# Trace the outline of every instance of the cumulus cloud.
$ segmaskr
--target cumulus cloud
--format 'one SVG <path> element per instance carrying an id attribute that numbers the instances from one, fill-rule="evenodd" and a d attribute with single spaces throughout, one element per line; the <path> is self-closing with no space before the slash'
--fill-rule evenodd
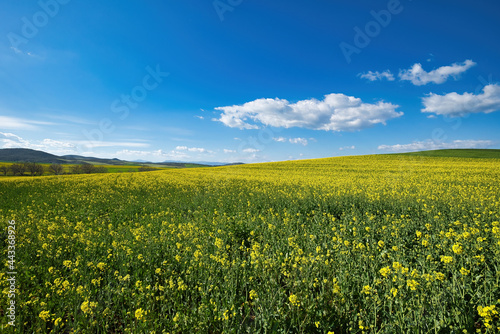
<path id="1" fill-rule="evenodd" d="M 354 150 L 355 148 L 355 147 L 353 144 L 352 146 L 348 146 L 342 147 L 339 148 L 340 151 L 347 150 Z"/>
<path id="2" fill-rule="evenodd" d="M 369 79 L 367 80 L 372 81 L 387 79 L 389 81 L 393 81 L 395 80 L 394 76 L 391 72 L 390 70 L 387 70 L 383 72 L 374 71 L 376 72 L 370 71 L 366 73 L 359 73 L 358 76 L 365 79 Z"/>
<path id="3" fill-rule="evenodd" d="M 287 140 L 286 138 L 282 137 L 277 137 L 272 139 L 275 141 L 280 142 L 286 142 Z"/>
<path id="4" fill-rule="evenodd" d="M 462 116 L 468 113 L 489 113 L 500 110 L 500 85 L 495 84 L 491 84 L 484 87 L 482 93 L 477 95 L 470 93 L 459 94 L 455 92 L 449 93 L 445 95 L 439 95 L 432 93 L 422 99 L 423 104 L 425 108 L 420 111 L 426 113 L 432 113 L 440 115 L 445 115 L 453 117 Z"/>
<path id="5" fill-rule="evenodd" d="M 284 99 L 275 98 L 259 99 L 244 104 L 215 108 L 222 112 L 218 120 L 228 127 L 243 129 L 259 129 L 258 123 L 268 126 L 289 128 L 294 127 L 330 131 L 353 131 L 371 127 L 377 124 L 386 124 L 386 121 L 403 115 L 403 113 L 395 110 L 400 106 L 381 101 L 373 104 L 364 102 L 360 99 L 342 94 L 328 94 L 322 101 L 315 99 L 302 100 L 295 103 L 291 103 Z"/>
<path id="6" fill-rule="evenodd" d="M 429 140 L 425 141 L 416 141 L 412 143 L 408 144 L 384 145 L 377 146 L 379 150 L 394 152 L 406 152 L 426 150 L 447 149 L 470 148 L 486 148 L 495 145 L 494 141 L 488 140 L 455 140 L 451 142 L 444 142 Z"/>
<path id="7" fill-rule="evenodd" d="M 443 66 L 429 72 L 427 72 L 423 69 L 421 64 L 419 63 L 414 64 L 410 69 L 404 70 L 400 70 L 399 75 L 400 80 L 405 81 L 411 81 L 413 84 L 418 86 L 423 85 L 430 83 L 440 84 L 445 82 L 451 76 L 456 79 L 459 75 L 475 65 L 477 64 L 471 60 L 466 60 L 462 63 L 455 63 L 450 66 Z"/>
<path id="8" fill-rule="evenodd" d="M 8 133 L 0 132 L 0 148 L 26 148 L 48 152 L 54 154 L 60 155 L 71 154 L 78 154 L 77 146 L 70 142 L 66 142 L 49 139 L 46 139 L 34 141 L 27 140 L 20 137 L 12 133 Z"/>

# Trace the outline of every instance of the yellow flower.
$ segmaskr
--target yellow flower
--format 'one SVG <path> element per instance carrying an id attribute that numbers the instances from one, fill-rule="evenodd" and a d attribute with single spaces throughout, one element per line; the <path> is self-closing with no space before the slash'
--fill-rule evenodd
<path id="1" fill-rule="evenodd" d="M 104 271 L 106 267 L 106 264 L 102 262 L 100 262 L 97 264 L 97 268 L 102 271 Z"/>
<path id="2" fill-rule="evenodd" d="M 98 303 L 96 302 L 90 302 L 87 300 L 81 304 L 81 309 L 86 315 L 87 313 L 91 314 L 93 313 L 92 308 L 94 308 L 96 307 Z"/>
<path id="3" fill-rule="evenodd" d="M 441 256 L 441 262 L 442 262 L 446 264 L 453 262 L 453 257 L 449 256 Z"/>
<path id="4" fill-rule="evenodd" d="M 398 262 L 393 262 L 393 269 L 397 271 L 397 270 L 402 268 L 402 265 Z"/>
<path id="5" fill-rule="evenodd" d="M 460 273 L 464 276 L 468 275 L 470 272 L 470 270 L 465 269 L 467 268 L 462 267 L 460 270 Z"/>
<path id="6" fill-rule="evenodd" d="M 135 311 L 135 317 L 139 320 L 143 319 L 143 317 L 148 313 L 146 312 L 141 308 L 140 308 Z"/>
<path id="7" fill-rule="evenodd" d="M 380 248 L 383 248 L 385 244 L 384 241 L 380 240 L 379 239 L 378 243 L 377 243 Z"/>
<path id="8" fill-rule="evenodd" d="M 414 280 L 407 280 L 407 286 L 410 287 L 411 290 L 414 291 L 416 290 L 417 285 L 419 285 L 419 283 Z"/>
<path id="9" fill-rule="evenodd" d="M 498 317 L 498 312 L 495 305 L 490 305 L 492 306 L 484 306 L 486 307 L 479 306 L 477 307 L 478 313 L 484 320 L 484 324 L 486 328 L 492 327 L 491 326 L 490 322 L 496 317 Z"/>
<path id="10" fill-rule="evenodd" d="M 176 313 L 176 314 L 173 319 L 174 323 L 175 322 L 179 321 L 180 315 L 179 317 L 179 313 Z"/>
<path id="11" fill-rule="evenodd" d="M 461 254 L 463 251 L 462 246 L 459 244 L 454 244 L 452 247 L 453 252 L 456 254 Z"/>
<path id="12" fill-rule="evenodd" d="M 258 297 L 258 295 L 254 290 L 250 290 L 249 295 L 250 299 L 252 299 L 252 300 Z"/>
<path id="13" fill-rule="evenodd" d="M 443 273 L 439 272 L 435 272 L 434 275 L 435 273 L 435 278 L 438 280 L 443 281 L 445 279 L 445 275 Z"/>
<path id="14" fill-rule="evenodd" d="M 39 315 L 40 318 L 46 322 L 47 321 L 50 319 L 50 312 L 48 311 L 41 311 Z"/>
<path id="15" fill-rule="evenodd" d="M 60 317 L 58 318 L 54 321 L 54 325 L 57 326 L 62 322 L 62 320 Z"/>
<path id="16" fill-rule="evenodd" d="M 391 272 L 391 270 L 389 266 L 385 267 L 384 267 L 379 270 L 380 274 L 385 277 L 389 277 L 388 276 Z"/>
<path id="17" fill-rule="evenodd" d="M 85 313 L 87 313 L 91 311 L 91 310 L 89 306 L 89 301 L 84 301 L 81 305 L 81 310 Z"/>
<path id="18" fill-rule="evenodd" d="M 363 287 L 362 292 L 363 293 L 367 294 L 365 295 L 370 295 L 372 292 L 372 288 L 368 285 L 367 285 Z"/>
<path id="19" fill-rule="evenodd" d="M 390 293 L 394 296 L 392 297 L 396 297 L 397 293 L 398 293 L 398 289 L 396 288 L 391 288 Z"/>
<path id="20" fill-rule="evenodd" d="M 299 306 L 300 304 L 300 302 L 298 298 L 295 294 L 291 294 L 289 297 L 289 300 L 291 304 L 295 306 Z"/>

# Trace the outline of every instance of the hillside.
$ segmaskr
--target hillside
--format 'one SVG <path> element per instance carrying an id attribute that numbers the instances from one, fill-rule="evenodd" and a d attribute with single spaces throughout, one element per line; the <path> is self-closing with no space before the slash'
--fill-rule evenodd
<path id="1" fill-rule="evenodd" d="M 423 156 L 434 157 L 449 157 L 472 158 L 491 158 L 500 159 L 500 149 L 443 149 L 441 150 L 434 150 L 414 152 L 404 153 L 398 153 L 395 155 Z"/>
<path id="2" fill-rule="evenodd" d="M 86 163 L 98 165 L 132 166 L 136 166 L 147 165 L 153 167 L 170 167 L 177 168 L 208 167 L 208 164 L 180 162 L 144 163 L 133 162 L 122 160 L 116 158 L 112 159 L 107 159 L 74 155 L 57 156 L 52 154 L 41 151 L 31 149 L 19 148 L 8 148 L 4 149 L 0 149 L 0 162 L 26 162 L 49 163 L 72 164 L 79 164 Z"/>
<path id="3" fill-rule="evenodd" d="M 55 155 L 40 151 L 30 149 L 18 148 L 6 148 L 4 149 L 0 149 L 0 161 L 5 162 L 26 162 L 49 163 L 65 163 L 66 161 L 62 158 Z"/>

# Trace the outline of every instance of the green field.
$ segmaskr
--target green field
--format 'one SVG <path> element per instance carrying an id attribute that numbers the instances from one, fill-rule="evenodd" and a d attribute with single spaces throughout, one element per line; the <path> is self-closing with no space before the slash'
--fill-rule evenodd
<path id="1" fill-rule="evenodd" d="M 498 333 L 500 329 L 500 159 L 418 157 L 405 155 L 377 155 L 189 169 L 170 169 L 158 172 L 52 176 L 36 178 L 14 177 L 0 179 L 0 220 L 2 224 L 0 246 L 5 265 L 0 274 L 3 293 L 0 298 L 0 328 L 7 333 L 10 271 L 15 270 L 15 333 L 463 333 Z M 15 257 L 7 253 L 13 237 L 15 241 Z M 15 223 L 15 233 L 8 231 L 12 219 Z"/>
<path id="2" fill-rule="evenodd" d="M 500 158 L 500 149 L 445 149 L 441 150 L 434 150 L 415 152 L 405 153 L 401 153 L 398 155 L 417 156 L 440 157 L 446 157 L 469 158 Z"/>

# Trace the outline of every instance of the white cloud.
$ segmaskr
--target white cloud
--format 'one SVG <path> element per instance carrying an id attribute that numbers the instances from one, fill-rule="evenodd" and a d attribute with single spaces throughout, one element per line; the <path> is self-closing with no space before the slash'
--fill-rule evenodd
<path id="1" fill-rule="evenodd" d="M 430 94 L 422 99 L 424 107 L 421 111 L 425 113 L 434 113 L 439 115 L 460 116 L 470 113 L 489 113 L 500 110 L 500 86 L 496 84 L 491 84 L 484 87 L 482 93 L 477 95 L 470 93 L 459 94 L 454 92 L 444 95 Z"/>
<path id="2" fill-rule="evenodd" d="M 370 81 L 383 80 L 384 78 L 388 80 L 389 81 L 395 81 L 394 76 L 391 72 L 390 70 L 387 70 L 383 72 L 374 71 L 376 72 L 369 71 L 366 73 L 359 73 L 358 76 L 362 78 L 367 79 Z"/>
<path id="3" fill-rule="evenodd" d="M 80 155 L 93 154 L 93 152 L 89 152 L 88 149 L 103 147 L 147 147 L 150 145 L 145 143 L 129 142 L 83 141 L 82 140 L 78 141 L 73 140 L 63 141 L 46 138 L 41 140 L 26 140 L 12 133 L 8 133 L 0 132 L 0 148 L 26 148 L 43 151 L 57 155 L 66 155 L 73 154 Z"/>
<path id="4" fill-rule="evenodd" d="M 236 153 L 236 151 L 235 150 L 225 149 L 222 151 L 227 154 L 230 153 Z"/>
<path id="5" fill-rule="evenodd" d="M 354 150 L 355 148 L 355 147 L 353 144 L 352 146 L 348 146 L 342 147 L 339 148 L 340 151 L 347 150 Z"/>
<path id="6" fill-rule="evenodd" d="M 490 140 L 455 140 L 451 142 L 444 142 L 429 140 L 425 141 L 418 141 L 408 144 L 384 145 L 378 146 L 378 149 L 393 152 L 405 152 L 425 150 L 447 149 L 470 148 L 485 148 L 493 146 L 495 143 Z"/>
<path id="7" fill-rule="evenodd" d="M 167 160 L 180 160 L 190 158 L 185 152 L 180 152 L 173 150 L 169 152 L 165 152 L 162 150 L 145 151 L 131 150 L 125 149 L 112 154 L 112 156 L 120 159 L 127 160 L 135 160 L 139 159 L 146 160 L 154 162 L 161 162 Z M 107 155 L 108 158 L 111 155 Z"/>
<path id="8" fill-rule="evenodd" d="M 0 129 L 4 130 L 6 129 L 29 130 L 37 130 L 39 125 L 53 125 L 54 123 L 39 121 L 22 119 L 13 117 L 4 116 L 0 116 Z"/>
<path id="9" fill-rule="evenodd" d="M 255 153 L 260 151 L 260 150 L 252 148 L 249 148 L 241 150 L 245 153 Z"/>
<path id="10" fill-rule="evenodd" d="M 36 141 L 32 141 L 26 140 L 14 134 L 10 133 L 6 133 L 0 132 L 0 148 L 26 148 L 43 151 L 54 154 L 59 155 L 74 154 L 78 154 L 77 146 L 70 142 L 66 142 L 49 139 L 45 139 Z"/>
<path id="11" fill-rule="evenodd" d="M 419 86 L 421 85 L 425 85 L 430 82 L 438 84 L 444 83 L 450 76 L 454 77 L 456 79 L 459 75 L 467 70 L 477 64 L 471 60 L 466 60 L 462 63 L 455 63 L 450 66 L 443 66 L 429 72 L 427 72 L 423 69 L 421 64 L 419 63 L 414 64 L 411 69 L 404 70 L 400 70 L 399 75 L 400 80 L 405 81 L 403 80 L 410 81 L 415 85 Z"/>
<path id="12" fill-rule="evenodd" d="M 190 152 L 196 152 L 200 153 L 211 152 L 204 148 L 190 147 L 192 148 L 185 146 L 178 146 L 177 145 L 176 150 L 182 150 Z"/>
<path id="13" fill-rule="evenodd" d="M 295 144 L 300 144 L 306 146 L 308 145 L 308 140 L 304 138 L 290 138 L 289 141 L 290 143 Z"/>
<path id="14" fill-rule="evenodd" d="M 318 130 L 333 131 L 353 131 L 371 127 L 377 124 L 385 124 L 387 120 L 402 116 L 403 112 L 396 112 L 397 105 L 380 101 L 374 104 L 364 103 L 361 99 L 341 94 L 329 94 L 321 101 L 316 99 L 302 100 L 295 103 L 291 103 L 283 99 L 258 99 L 244 104 L 215 108 L 223 112 L 217 120 L 229 127 L 244 129 L 258 129 L 258 125 L 249 123 L 249 120 L 268 126 L 289 128 L 296 127 Z"/>
<path id="15" fill-rule="evenodd" d="M 273 138 L 274 141 L 281 142 L 286 142 L 287 140 L 286 138 L 282 137 L 277 137 Z"/>
<path id="16" fill-rule="evenodd" d="M 78 141 L 77 143 L 88 148 L 107 147 L 147 147 L 150 145 L 146 143 L 128 142 L 121 142 L 101 141 Z"/>

